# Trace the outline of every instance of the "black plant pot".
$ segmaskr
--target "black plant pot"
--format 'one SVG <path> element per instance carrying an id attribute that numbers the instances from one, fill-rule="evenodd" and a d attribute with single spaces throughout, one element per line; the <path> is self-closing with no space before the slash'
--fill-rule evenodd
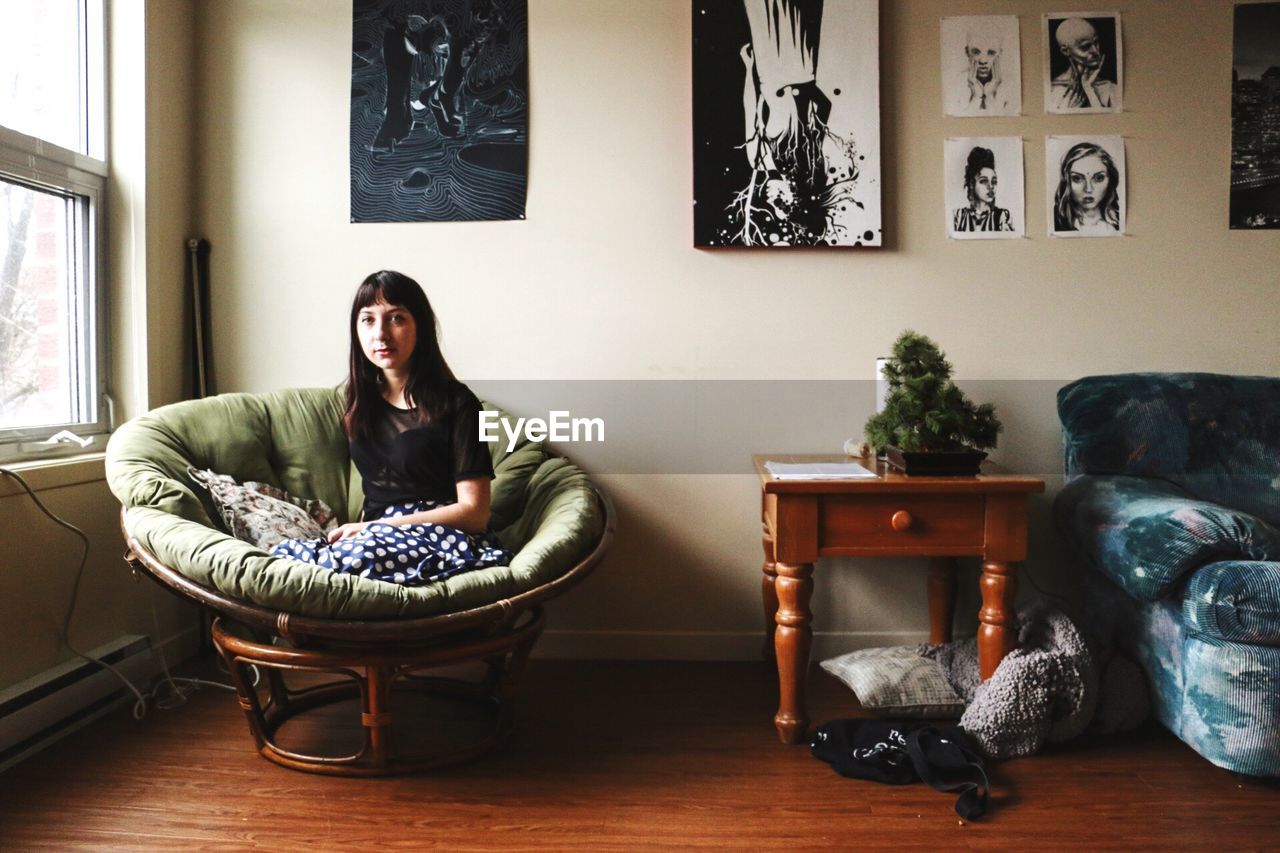
<path id="1" fill-rule="evenodd" d="M 885 447 L 885 456 L 890 465 L 908 475 L 949 476 L 970 476 L 978 474 L 980 470 L 980 463 L 988 456 L 986 452 L 973 450 L 936 452 L 904 451 L 895 446 L 889 445 Z"/>

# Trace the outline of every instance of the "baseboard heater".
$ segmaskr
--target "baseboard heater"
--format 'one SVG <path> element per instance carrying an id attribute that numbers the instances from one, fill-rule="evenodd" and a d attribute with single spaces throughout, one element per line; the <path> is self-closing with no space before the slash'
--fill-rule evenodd
<path id="1" fill-rule="evenodd" d="M 77 657 L 0 692 L 0 772 L 26 758 L 134 697 L 114 674 L 89 661 Z M 150 637 L 141 635 L 125 635 L 91 651 L 91 656 L 111 664 L 142 689 L 158 669 L 158 660 L 153 653 Z"/>

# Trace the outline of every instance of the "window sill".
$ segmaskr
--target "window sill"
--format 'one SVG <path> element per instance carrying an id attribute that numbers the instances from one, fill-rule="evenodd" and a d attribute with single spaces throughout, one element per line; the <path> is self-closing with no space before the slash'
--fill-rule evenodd
<path id="1" fill-rule="evenodd" d="M 100 451 L 55 459 L 7 463 L 2 466 L 17 473 L 25 479 L 35 492 L 105 480 L 105 453 Z M 0 475 L 0 498 L 24 493 L 22 487 L 11 478 Z"/>

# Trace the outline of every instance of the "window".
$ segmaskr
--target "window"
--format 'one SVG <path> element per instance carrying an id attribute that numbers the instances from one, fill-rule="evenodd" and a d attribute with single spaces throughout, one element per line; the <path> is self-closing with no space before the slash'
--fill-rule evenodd
<path id="1" fill-rule="evenodd" d="M 80 450 L 84 442 L 107 431 L 104 265 L 105 128 L 103 0 L 42 0 L 0 3 L 0 459 L 33 458 Z"/>

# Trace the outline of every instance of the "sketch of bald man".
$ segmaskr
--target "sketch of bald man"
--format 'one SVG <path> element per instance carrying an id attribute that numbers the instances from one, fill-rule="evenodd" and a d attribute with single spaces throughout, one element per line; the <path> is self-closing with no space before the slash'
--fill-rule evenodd
<path id="1" fill-rule="evenodd" d="M 968 33 L 966 40 L 965 55 L 967 63 L 965 90 L 956 89 L 965 98 L 961 108 L 964 112 L 975 112 L 1002 111 L 1007 105 L 1007 96 L 1002 93 L 1001 60 L 1002 45 L 998 36 L 987 33 Z"/>
<path id="2" fill-rule="evenodd" d="M 945 114 L 956 116 L 1017 116 L 1021 110 L 1019 46 L 1016 16 L 971 16 L 943 19 L 942 49 L 943 53 Z"/>
<path id="3" fill-rule="evenodd" d="M 1102 77 L 1107 57 L 1097 28 L 1088 19 L 1073 17 L 1059 21 L 1054 36 L 1057 53 L 1066 60 L 1066 68 L 1052 78 L 1047 103 L 1048 112 L 1058 113 L 1082 110 L 1118 110 L 1120 106 L 1119 89 L 1116 82 Z M 1113 20 L 1117 29 L 1112 43 L 1118 42 L 1118 22 Z"/>

